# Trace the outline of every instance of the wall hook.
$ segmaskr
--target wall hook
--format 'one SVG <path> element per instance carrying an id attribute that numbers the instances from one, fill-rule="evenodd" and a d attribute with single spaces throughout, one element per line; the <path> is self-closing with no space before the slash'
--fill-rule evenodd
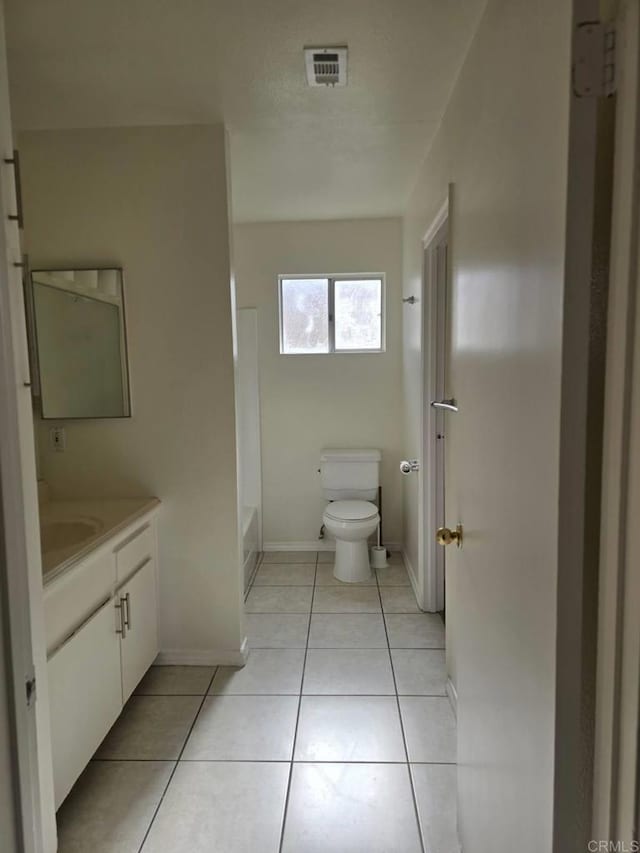
<path id="1" fill-rule="evenodd" d="M 416 297 L 412 295 L 412 296 L 407 297 L 402 299 L 402 303 L 407 303 L 412 305 L 416 303 L 418 301 Z"/>

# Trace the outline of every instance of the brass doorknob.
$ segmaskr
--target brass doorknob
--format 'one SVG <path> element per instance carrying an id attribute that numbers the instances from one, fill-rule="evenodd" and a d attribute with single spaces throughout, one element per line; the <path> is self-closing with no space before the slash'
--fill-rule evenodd
<path id="1" fill-rule="evenodd" d="M 463 527 L 459 523 L 454 531 L 446 527 L 438 528 L 436 535 L 436 540 L 440 545 L 445 546 L 449 545 L 453 542 L 455 542 L 458 548 L 462 547 L 463 539 Z"/>

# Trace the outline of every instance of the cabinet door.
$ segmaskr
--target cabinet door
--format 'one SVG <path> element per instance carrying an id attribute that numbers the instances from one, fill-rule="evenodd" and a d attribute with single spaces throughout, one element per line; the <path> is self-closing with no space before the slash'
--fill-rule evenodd
<path id="1" fill-rule="evenodd" d="M 111 598 L 48 659 L 48 671 L 53 765 L 56 810 L 62 802 L 121 711 L 122 699 L 120 676 L 120 641 L 116 631 L 115 601 Z"/>
<path id="2" fill-rule="evenodd" d="M 126 702 L 140 680 L 154 660 L 158 652 L 157 599 L 155 562 L 150 558 L 118 592 L 122 608 L 122 614 L 125 625 L 125 632 L 121 641 L 122 689 L 123 701 Z"/>

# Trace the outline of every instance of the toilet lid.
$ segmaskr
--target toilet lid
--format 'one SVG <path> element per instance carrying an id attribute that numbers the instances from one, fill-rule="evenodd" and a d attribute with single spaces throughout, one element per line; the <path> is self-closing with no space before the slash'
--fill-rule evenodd
<path id="1" fill-rule="evenodd" d="M 378 510 L 375 504 L 367 501 L 359 500 L 339 500 L 333 502 L 328 505 L 325 511 L 326 515 L 337 520 L 344 521 L 360 521 L 372 518 L 377 515 Z"/>

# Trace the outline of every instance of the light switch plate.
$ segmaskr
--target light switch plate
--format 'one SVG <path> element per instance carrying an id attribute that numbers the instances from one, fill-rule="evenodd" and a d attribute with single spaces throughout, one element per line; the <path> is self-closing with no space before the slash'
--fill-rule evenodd
<path id="1" fill-rule="evenodd" d="M 50 440 L 52 448 L 57 452 L 64 452 L 66 448 L 66 433 L 64 427 L 52 427 L 50 430 Z"/>

